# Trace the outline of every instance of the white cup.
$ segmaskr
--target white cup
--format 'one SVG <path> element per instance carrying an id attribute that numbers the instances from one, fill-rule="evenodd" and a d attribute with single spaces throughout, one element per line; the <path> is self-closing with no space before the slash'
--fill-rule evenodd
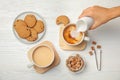
<path id="1" fill-rule="evenodd" d="M 87 36 L 86 36 L 84 32 L 82 32 L 83 36 L 82 34 L 82 39 L 78 42 L 74 44 L 72 44 L 66 41 L 64 37 L 64 33 L 65 29 L 71 25 L 77 26 L 75 25 L 77 24 L 70 24 L 66 25 L 64 29 L 62 31 L 62 35 L 63 39 L 67 45 L 75 46 L 80 44 L 84 41 L 88 41 L 86 42 L 90 41 L 90 38 Z"/>
<path id="2" fill-rule="evenodd" d="M 30 68 L 34 66 L 34 65 L 40 68 L 45 68 L 50 66 L 54 61 L 55 56 L 54 53 L 53 49 L 49 46 L 45 44 L 43 44 L 34 49 L 31 55 L 31 64 L 28 64 L 27 67 Z M 52 58 L 51 62 L 47 65 L 45 66 L 40 66 L 34 62 L 33 56 L 35 51 L 40 47 L 41 47 L 44 46 L 50 49 L 53 55 Z"/>
<path id="3" fill-rule="evenodd" d="M 93 18 L 89 17 L 83 17 L 79 19 L 76 23 L 76 31 L 79 32 L 87 32 L 85 31 L 89 30 L 89 28 L 93 25 L 94 21 Z"/>

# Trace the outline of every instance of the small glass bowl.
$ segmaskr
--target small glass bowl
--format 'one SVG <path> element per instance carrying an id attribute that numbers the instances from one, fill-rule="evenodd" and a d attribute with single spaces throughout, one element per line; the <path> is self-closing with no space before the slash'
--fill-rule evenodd
<path id="1" fill-rule="evenodd" d="M 78 71 L 74 72 L 70 70 L 69 69 L 67 66 L 66 64 L 66 66 L 71 73 L 76 73 L 77 74 L 82 72 L 82 70 L 83 72 L 86 66 L 86 63 L 84 58 L 79 54 L 79 56 L 83 59 L 84 63 L 83 67 L 81 67 L 83 68 Z M 70 55 L 68 56 L 76 56 L 78 54 L 75 53 Z M 66 61 L 68 59 L 67 57 Z"/>

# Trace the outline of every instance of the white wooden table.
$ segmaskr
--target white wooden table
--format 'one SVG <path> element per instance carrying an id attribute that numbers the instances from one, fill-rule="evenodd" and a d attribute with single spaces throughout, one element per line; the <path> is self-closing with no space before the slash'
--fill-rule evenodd
<path id="1" fill-rule="evenodd" d="M 82 10 L 90 6 L 95 5 L 100 5 L 106 7 L 120 6 L 120 0 L 0 0 L 0 80 L 51 80 L 120 80 L 120 18 L 115 19 L 106 24 L 99 28 L 93 31 L 90 31 L 90 34 L 91 40 L 96 40 L 100 45 L 101 43 L 103 48 L 102 71 L 98 72 L 96 69 L 95 61 L 94 57 L 89 57 L 88 52 L 90 47 L 90 43 L 89 42 L 87 48 L 83 51 L 76 52 L 68 51 L 64 51 L 60 49 L 58 39 L 59 41 L 58 34 L 59 28 L 55 23 L 56 17 L 63 14 L 69 16 L 71 20 L 71 22 L 75 23 Z M 16 16 L 22 12 L 26 12 L 24 11 L 33 11 L 38 13 L 43 16 L 47 23 L 47 31 L 43 39 L 37 43 L 36 44 L 28 45 L 22 43 L 17 40 L 14 35 L 12 31 L 12 28 L 13 22 Z M 36 73 L 33 69 L 28 69 L 26 65 L 30 63 L 27 57 L 27 51 L 33 46 L 45 40 L 48 40 L 52 42 L 58 51 L 61 58 L 61 62 L 59 66 L 56 67 L 48 72 L 44 74 L 40 74 Z M 86 68 L 82 73 L 78 74 L 73 74 L 68 71 L 65 65 L 65 60 L 71 53 L 79 53 L 85 57 L 87 63 L 87 67 Z"/>

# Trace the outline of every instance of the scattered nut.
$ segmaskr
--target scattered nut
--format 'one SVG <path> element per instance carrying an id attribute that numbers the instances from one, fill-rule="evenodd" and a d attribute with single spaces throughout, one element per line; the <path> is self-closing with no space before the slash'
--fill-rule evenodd
<path id="1" fill-rule="evenodd" d="M 91 52 L 94 51 L 96 49 L 94 48 L 101 49 L 101 45 L 97 45 L 97 42 L 96 41 L 92 41 L 92 42 L 91 51 L 89 51 L 90 56 L 94 55 L 93 54 L 93 52 Z"/>
<path id="2" fill-rule="evenodd" d="M 93 54 L 93 52 L 91 51 L 89 51 L 90 56 L 94 55 Z"/>
<path id="3" fill-rule="evenodd" d="M 92 44 L 95 45 L 98 43 L 96 41 L 92 41 Z"/>

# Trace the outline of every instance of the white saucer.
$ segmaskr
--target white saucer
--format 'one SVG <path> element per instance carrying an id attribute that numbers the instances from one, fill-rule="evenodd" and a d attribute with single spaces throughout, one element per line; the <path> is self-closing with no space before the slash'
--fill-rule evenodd
<path id="1" fill-rule="evenodd" d="M 24 12 L 18 15 L 15 19 L 13 23 L 13 26 L 14 24 L 14 23 L 17 19 L 21 19 L 24 20 L 25 16 L 29 14 L 31 14 L 35 16 L 37 20 L 42 20 L 44 24 L 44 31 L 43 32 L 38 34 L 38 39 L 32 42 L 28 41 L 25 39 L 20 38 L 17 33 L 15 29 L 14 29 L 14 25 L 13 27 L 13 32 L 17 39 L 22 42 L 26 44 L 30 44 L 38 42 L 41 38 L 42 40 L 42 38 L 44 35 L 46 31 L 46 23 L 42 16 L 41 16 L 38 14 L 34 12 L 29 12 L 31 11 L 28 12 Z"/>

